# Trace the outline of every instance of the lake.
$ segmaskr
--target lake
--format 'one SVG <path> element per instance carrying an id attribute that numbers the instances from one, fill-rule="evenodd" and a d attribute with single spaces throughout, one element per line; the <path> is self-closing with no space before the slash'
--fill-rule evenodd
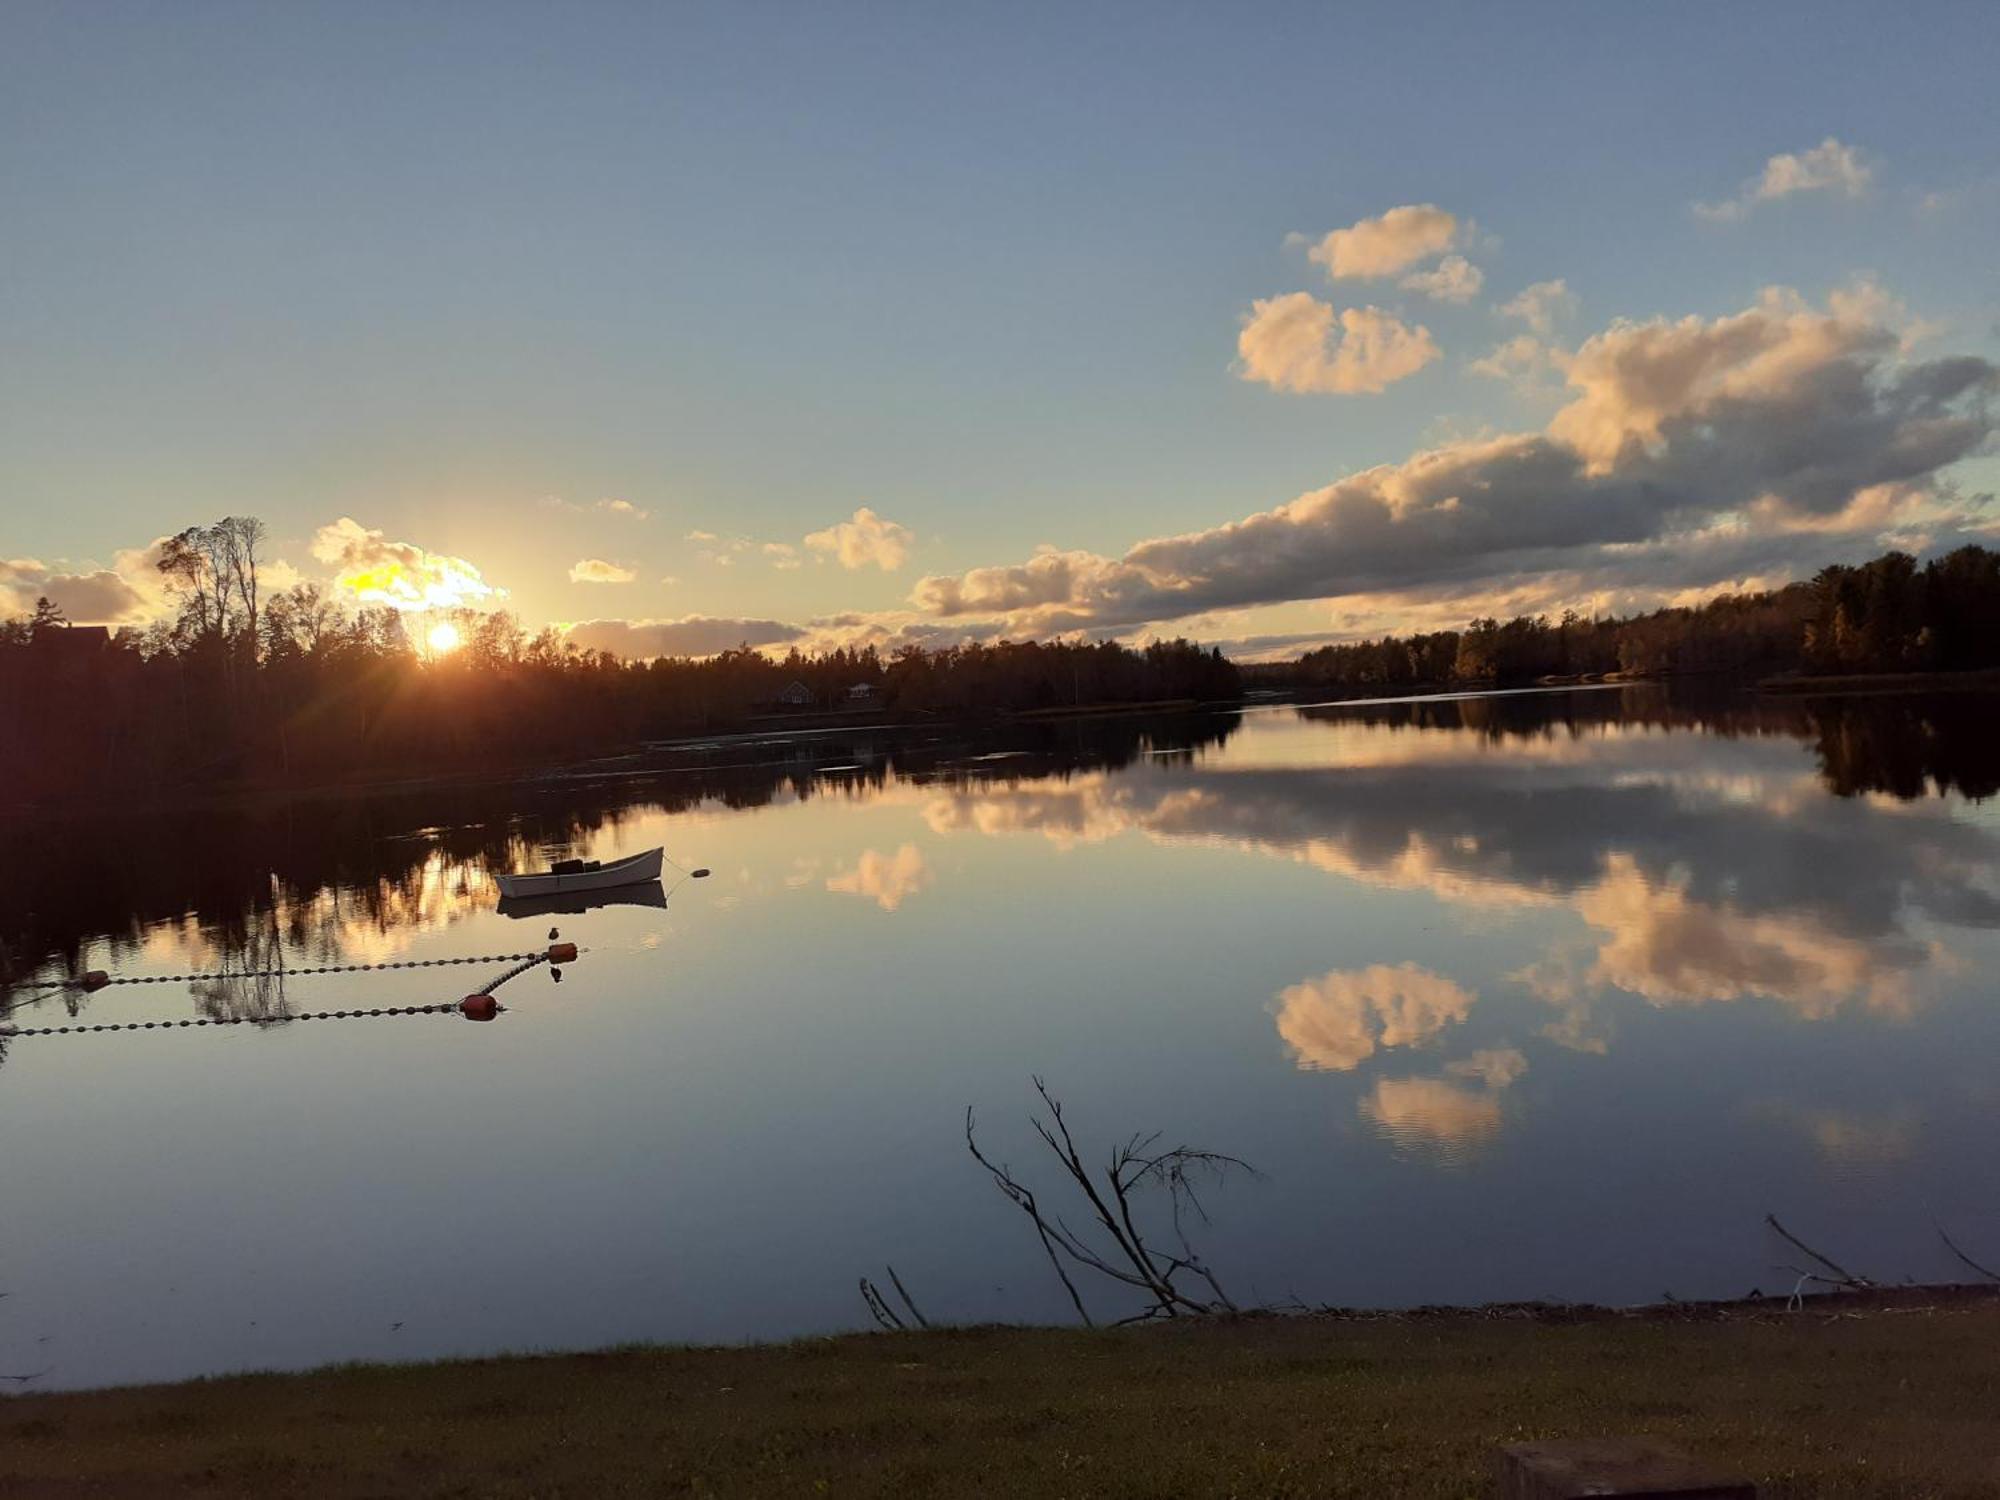
<path id="1" fill-rule="evenodd" d="M 1138 1130 L 1244 1157 L 1264 1175 L 1211 1188 L 1197 1242 L 1239 1301 L 1388 1305 L 1544 1298 L 1617 1302 L 1791 1292 L 1800 1258 L 1763 1224 L 1768 1212 L 1848 1266 L 1886 1280 L 1960 1276 L 1933 1224 L 1981 1259 L 2000 1260 L 1999 1048 L 2000 762 L 1989 698 L 1788 701 L 1638 686 L 1019 726 L 978 738 L 863 733 L 777 745 L 717 744 L 699 765 L 659 773 L 629 761 L 525 785 L 14 826 L 0 933 L 16 979 L 98 967 L 125 977 L 506 955 L 544 947 L 551 926 L 586 950 L 557 983 L 541 968 L 507 983 L 492 1024 L 447 1015 L 285 1022 L 288 1013 L 451 1002 L 507 964 L 168 982 L 15 999 L 12 1026 L 248 1017 L 256 1024 L 8 1038 L 0 1063 L 0 1370 L 73 1387 L 262 1368 L 656 1340 L 729 1343 L 868 1325 L 856 1279 L 893 1266 L 934 1321 L 1060 1321 L 1073 1314 L 1031 1231 L 966 1154 L 964 1113 L 976 1109 L 981 1145 L 1076 1217 L 1028 1122 L 1042 1075 L 1091 1156 Z M 575 853 L 603 859 L 653 846 L 715 873 L 656 904 L 502 915 L 492 874 Z M 1104 1319 L 1135 1306 L 1086 1276 L 1079 1286 Z"/>

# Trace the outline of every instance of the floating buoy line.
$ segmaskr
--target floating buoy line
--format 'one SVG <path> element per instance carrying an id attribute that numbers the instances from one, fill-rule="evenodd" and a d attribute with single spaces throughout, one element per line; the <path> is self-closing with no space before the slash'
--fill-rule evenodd
<path id="1" fill-rule="evenodd" d="M 574 942 L 552 942 L 546 949 L 531 953 L 398 961 L 388 963 L 285 968 L 229 973 L 199 973 L 180 975 L 112 976 L 97 970 L 60 983 L 59 987 L 93 992 L 116 985 L 236 980 L 249 978 L 369 972 L 453 965 L 515 961 L 516 965 L 458 1001 L 424 1005 L 303 1012 L 277 1016 L 205 1018 L 140 1022 L 74 1023 L 56 1026 L 26 1027 L 0 1025 L 0 1038 L 244 1025 L 272 1025 L 295 1021 L 316 1021 L 457 1013 L 467 1019 L 485 1021 L 494 1019 L 502 1009 L 492 992 L 509 981 L 546 963 L 556 972 L 559 965 L 575 961 L 581 952 Z"/>

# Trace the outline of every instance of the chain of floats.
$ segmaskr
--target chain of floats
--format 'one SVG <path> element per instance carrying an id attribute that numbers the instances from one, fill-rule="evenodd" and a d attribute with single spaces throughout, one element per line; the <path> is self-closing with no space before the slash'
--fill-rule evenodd
<path id="1" fill-rule="evenodd" d="M 41 1027 L 0 1026 L 0 1038 L 91 1033 L 238 1025 L 274 1025 L 288 1022 L 430 1014 L 459 1013 L 461 1001 L 417 1006 L 295 1013 L 283 1016 L 203 1018 L 140 1022 L 81 1024 Z"/>
<path id="2" fill-rule="evenodd" d="M 510 980 L 544 963 L 555 965 L 576 959 L 579 949 L 565 942 L 534 953 L 398 961 L 376 964 L 309 967 L 222 974 L 159 975 L 116 977 L 94 974 L 69 984 L 90 991 L 115 985 L 377 971 L 519 960 L 516 964 L 461 1001 L 424 1005 L 294 1013 L 282 1016 L 202 1018 L 139 1022 L 75 1024 L 39 1027 L 0 1026 L 0 1038 L 239 1025 L 269 1025 L 290 1022 L 455 1013 L 474 1019 L 490 1019 L 499 1009 L 491 993 Z"/>
<path id="3" fill-rule="evenodd" d="M 237 980 L 251 978 L 370 972 L 440 966 L 498 963 L 522 960 L 540 962 L 548 955 L 544 952 L 462 957 L 450 957 L 365 964 L 290 967 L 253 971 L 105 977 L 98 985 L 90 984 L 87 978 L 64 981 L 67 987 L 88 988 L 164 983 Z"/>

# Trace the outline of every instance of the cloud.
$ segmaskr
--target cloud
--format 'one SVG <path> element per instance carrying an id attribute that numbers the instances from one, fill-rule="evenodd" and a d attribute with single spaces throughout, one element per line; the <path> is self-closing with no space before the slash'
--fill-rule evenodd
<path id="1" fill-rule="evenodd" d="M 880 517 L 867 506 L 855 510 L 852 518 L 806 536 L 803 543 L 814 551 L 835 556 L 843 567 L 851 570 L 873 565 L 885 571 L 892 571 L 902 566 L 915 539 L 907 528 Z"/>
<path id="2" fill-rule="evenodd" d="M 1697 203 L 1694 207 L 1698 216 L 1715 221 L 1739 221 L 1760 204 L 1804 193 L 1828 193 L 1853 199 L 1861 196 L 1869 186 L 1874 172 L 1855 149 L 1830 136 L 1818 145 L 1802 153 L 1782 153 L 1769 158 L 1761 174 L 1745 183 L 1735 198 L 1712 203 Z"/>
<path id="3" fill-rule="evenodd" d="M 1849 999 L 1859 996 L 1868 1009 L 1892 1015 L 1906 1014 L 1910 1007 L 1907 971 L 1921 956 L 1914 948 L 1867 941 L 1793 914 L 1744 912 L 1727 903 L 1700 901 L 1680 882 L 1649 878 L 1629 853 L 1606 854 L 1602 880 L 1577 894 L 1575 908 L 1587 923 L 1607 934 L 1587 979 L 1594 985 L 1609 985 L 1662 1005 L 1732 1001 L 1748 996 L 1781 1000 L 1807 1019 L 1830 1017 Z"/>
<path id="4" fill-rule="evenodd" d="M 1552 334 L 1556 322 L 1574 316 L 1579 300 L 1568 289 L 1563 278 L 1533 283 L 1494 310 L 1499 314 L 1524 321 L 1534 333 L 1545 339 Z"/>
<path id="5" fill-rule="evenodd" d="M 788 544 L 776 542 L 767 542 L 761 545 L 761 551 L 771 562 L 773 567 L 779 570 L 796 570 L 802 566 L 802 561 L 796 548 Z"/>
<path id="6" fill-rule="evenodd" d="M 360 602 L 410 610 L 468 607 L 495 597 L 500 592 L 484 580 L 478 568 L 463 559 L 430 552 L 414 544 L 387 540 L 383 532 L 366 528 L 347 516 L 318 529 L 310 548 L 315 559 L 335 569 L 334 586 Z"/>
<path id="7" fill-rule="evenodd" d="M 1484 272 L 1460 255 L 1454 254 L 1445 257 L 1433 270 L 1406 275 L 1398 284 L 1404 289 L 1420 292 L 1436 300 L 1452 303 L 1467 303 L 1479 294 L 1484 284 Z"/>
<path id="8" fill-rule="evenodd" d="M 1505 382 L 1524 394 L 1560 390 L 1561 353 L 1532 334 L 1519 334 L 1498 345 L 1481 358 L 1468 362 L 1466 368 L 1471 373 Z"/>
<path id="9" fill-rule="evenodd" d="M 1457 217 L 1433 204 L 1396 206 L 1377 218 L 1364 219 L 1347 228 L 1332 231 L 1308 251 L 1309 259 L 1324 266 L 1333 279 L 1371 279 L 1389 276 L 1453 247 L 1459 231 Z"/>
<path id="10" fill-rule="evenodd" d="M 596 511 L 617 515 L 642 522 L 650 518 L 650 512 L 620 498 L 602 498 L 588 506 L 573 502 L 556 495 L 546 495 L 537 502 L 543 508 L 578 514 L 585 514 Z"/>
<path id="11" fill-rule="evenodd" d="M 638 575 L 635 569 L 599 558 L 586 558 L 572 564 L 568 571 L 569 581 L 573 583 L 620 584 L 634 582 Z"/>
<path id="12" fill-rule="evenodd" d="M 1443 976 L 1406 963 L 1396 967 L 1377 965 L 1354 971 L 1337 971 L 1285 988 L 1277 997 L 1276 1025 L 1299 1069 L 1349 1071 L 1380 1048 L 1421 1046 L 1435 1038 L 1448 1025 L 1465 1020 L 1475 996 Z"/>
<path id="13" fill-rule="evenodd" d="M 119 552 L 113 568 L 86 568 L 77 572 L 30 558 L 0 559 L 0 617 L 31 614 L 38 598 L 46 597 L 59 607 L 72 624 L 141 625 L 172 612 L 156 568 L 158 542 L 149 547 Z"/>
<path id="14" fill-rule="evenodd" d="M 870 848 L 861 855 L 855 867 L 829 878 L 825 883 L 827 891 L 860 895 L 872 900 L 884 911 L 894 912 L 906 899 L 931 885 L 933 877 L 921 851 L 913 844 L 905 843 L 892 856 Z"/>
<path id="15" fill-rule="evenodd" d="M 1500 1102 L 1491 1091 L 1473 1091 L 1438 1078 L 1377 1079 L 1370 1093 L 1358 1101 L 1357 1109 L 1399 1152 L 1435 1159 L 1446 1165 L 1460 1163 L 1495 1138 L 1504 1119 Z"/>
<path id="16" fill-rule="evenodd" d="M 565 626 L 565 639 L 583 649 L 607 651 L 627 659 L 644 660 L 662 656 L 708 657 L 741 646 L 757 647 L 797 641 L 804 633 L 799 626 L 768 620 L 691 615 L 676 619 L 593 619 Z"/>
<path id="17" fill-rule="evenodd" d="M 1560 572 L 1688 587 L 1725 577 L 1782 570 L 1797 554 L 1786 525 L 1842 515 L 1862 491 L 1889 484 L 1937 511 L 1926 524 L 1963 524 L 1966 514 L 1937 504 L 1939 471 L 1982 450 L 1995 432 L 1992 404 L 2000 369 L 1980 357 L 1906 358 L 1898 332 L 1850 300 L 1816 310 L 1791 290 L 1773 289 L 1736 315 L 1614 323 L 1561 360 L 1569 398 L 1543 430 L 1454 441 L 1355 474 L 1266 511 L 1206 530 L 1140 541 L 1119 558 L 1045 549 L 1024 563 L 920 580 L 911 603 L 941 618 L 988 614 L 1016 635 L 1134 627 L 1224 609 L 1353 594 L 1488 587 Z"/>
<path id="18" fill-rule="evenodd" d="M 1490 1089 L 1505 1089 L 1524 1075 L 1528 1066 L 1526 1058 L 1516 1047 L 1478 1050 L 1464 1059 L 1447 1064 L 1444 1072 L 1450 1075 L 1478 1080 Z"/>
<path id="19" fill-rule="evenodd" d="M 1424 326 L 1411 327 L 1376 307 L 1337 309 L 1304 291 L 1254 300 L 1238 338 L 1239 377 L 1292 393 L 1371 394 L 1416 373 L 1440 353 Z"/>

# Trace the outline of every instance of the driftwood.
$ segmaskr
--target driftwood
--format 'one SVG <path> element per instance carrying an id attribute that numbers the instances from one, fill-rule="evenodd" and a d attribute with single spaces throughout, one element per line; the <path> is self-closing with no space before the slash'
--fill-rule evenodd
<path id="1" fill-rule="evenodd" d="M 1122 1323 L 1240 1311 L 1214 1272 L 1194 1249 L 1187 1232 L 1187 1215 L 1209 1221 L 1197 1189 L 1202 1181 L 1221 1182 L 1234 1170 L 1255 1177 L 1256 1170 L 1238 1157 L 1184 1146 L 1157 1150 L 1160 1134 L 1135 1135 L 1113 1148 L 1106 1163 L 1095 1175 L 1082 1158 L 1064 1116 L 1063 1107 L 1039 1076 L 1032 1081 L 1048 1116 L 1030 1122 L 1087 1204 L 1095 1227 L 1094 1235 L 1074 1230 L 1062 1215 L 1045 1210 L 1035 1193 L 1004 1164 L 994 1163 L 977 1144 L 974 1112 L 968 1107 L 964 1126 L 968 1150 L 1006 1198 L 1027 1215 L 1081 1322 L 1095 1326 L 1069 1268 L 1082 1267 L 1142 1295 L 1144 1310 L 1116 1321 Z M 1134 1194 L 1147 1187 L 1166 1190 L 1178 1253 L 1164 1252 L 1148 1242 L 1133 1203 Z M 1201 1283 L 1205 1291 L 1182 1284 L 1181 1277 Z"/>

